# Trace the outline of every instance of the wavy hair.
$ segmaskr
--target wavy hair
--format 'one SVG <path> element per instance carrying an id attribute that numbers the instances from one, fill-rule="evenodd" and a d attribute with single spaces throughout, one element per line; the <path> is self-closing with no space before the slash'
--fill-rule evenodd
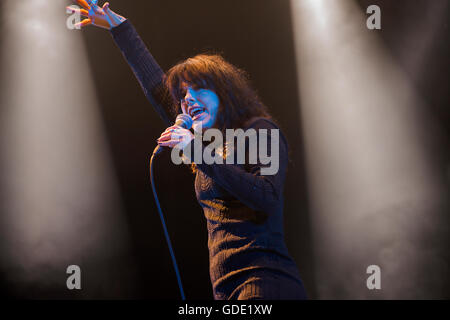
<path id="1" fill-rule="evenodd" d="M 266 107 L 261 101 L 256 92 L 251 86 L 248 74 L 243 70 L 238 68 L 225 60 L 222 56 L 215 54 L 200 54 L 187 59 L 175 65 L 166 73 L 165 84 L 173 100 L 178 102 L 174 104 L 174 113 L 177 114 L 181 112 L 181 107 L 180 102 L 185 95 L 182 83 L 186 83 L 196 89 L 200 88 L 212 90 L 216 93 L 219 99 L 219 106 L 216 120 L 213 127 L 218 129 L 224 133 L 226 129 L 233 129 L 244 128 L 247 122 L 251 119 L 257 117 L 261 117 L 273 120 L 268 112 Z M 191 163 L 191 169 L 194 174 L 197 170 L 195 163 Z M 226 150 L 224 150 L 223 157 L 226 158 Z"/>
<path id="2" fill-rule="evenodd" d="M 224 132 L 227 129 L 243 128 L 248 120 L 255 117 L 263 117 L 272 119 L 268 112 L 266 107 L 261 101 L 256 92 L 250 84 L 248 74 L 243 70 L 238 68 L 225 60 L 222 56 L 215 54 L 200 54 L 187 59 L 173 66 L 167 73 L 165 79 L 165 84 L 174 100 L 178 102 L 174 107 L 174 112 L 177 114 L 181 112 L 180 100 L 184 98 L 184 94 L 181 84 L 184 82 L 196 88 L 208 89 L 214 91 L 219 98 L 220 103 L 216 120 L 214 127 Z"/>

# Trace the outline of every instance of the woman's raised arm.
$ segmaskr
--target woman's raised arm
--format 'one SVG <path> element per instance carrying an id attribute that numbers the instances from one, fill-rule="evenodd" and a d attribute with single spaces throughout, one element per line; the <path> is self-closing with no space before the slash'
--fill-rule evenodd
<path id="1" fill-rule="evenodd" d="M 175 118 L 170 111 L 173 102 L 163 82 L 164 76 L 164 72 L 153 57 L 129 20 L 111 10 L 107 1 L 101 8 L 91 0 L 75 0 L 84 9 L 67 8 L 73 12 L 78 12 L 87 19 L 80 22 L 81 27 L 92 25 L 110 30 L 112 36 L 116 44 L 133 71 L 147 98 L 153 106 L 155 110 L 167 125 L 172 124 Z"/>

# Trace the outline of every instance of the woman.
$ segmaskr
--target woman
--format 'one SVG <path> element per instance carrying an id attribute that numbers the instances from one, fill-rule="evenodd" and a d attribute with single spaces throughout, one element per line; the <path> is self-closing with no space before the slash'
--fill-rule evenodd
<path id="1" fill-rule="evenodd" d="M 285 245 L 283 233 L 283 191 L 288 159 L 288 148 L 284 137 L 280 132 L 279 147 L 279 167 L 277 173 L 272 175 L 261 175 L 261 171 L 265 166 L 259 160 L 256 164 L 195 163 L 195 189 L 198 200 L 203 209 L 207 221 L 210 264 L 210 275 L 215 299 L 306 299 L 306 294 L 296 266 Z M 198 55 L 174 66 L 165 74 L 148 51 L 136 31 L 128 20 L 110 10 L 108 2 L 101 8 L 91 3 L 91 8 L 82 0 L 77 1 L 86 8 L 79 13 L 89 18 L 81 22 L 82 27 L 91 24 L 108 29 L 134 72 L 146 95 L 158 113 L 169 126 L 173 121 L 174 115 L 180 112 L 192 115 L 195 124 L 201 124 L 203 130 L 214 128 L 223 132 L 227 129 L 270 129 L 278 129 L 253 89 L 249 85 L 244 72 L 225 61 L 222 57 L 214 55 Z M 194 137 L 191 131 L 175 126 L 171 126 L 163 132 L 158 140 L 159 145 L 173 147 L 182 142 L 186 147 Z M 267 143 L 271 147 L 270 134 Z"/>

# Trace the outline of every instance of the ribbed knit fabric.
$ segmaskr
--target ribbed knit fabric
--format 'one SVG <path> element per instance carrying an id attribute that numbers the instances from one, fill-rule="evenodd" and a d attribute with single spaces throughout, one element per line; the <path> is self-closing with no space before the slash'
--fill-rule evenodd
<path id="1" fill-rule="evenodd" d="M 284 241 L 283 226 L 283 191 L 288 161 L 288 147 L 284 135 L 279 130 L 279 171 L 273 175 L 261 175 L 261 169 L 265 166 L 259 161 L 255 164 L 212 164 L 196 163 L 198 169 L 196 174 L 195 185 L 196 196 L 203 209 L 207 221 L 210 264 L 210 276 L 215 299 L 306 299 L 306 294 L 296 266 L 289 254 Z M 174 117 L 169 115 L 170 102 L 162 84 L 163 72 L 138 35 L 131 23 L 127 20 L 111 31 L 114 39 L 136 76 L 147 97 L 163 120 L 169 125 Z M 271 129 L 279 129 L 275 123 L 265 118 L 254 118 L 242 129 L 267 129 L 269 133 Z M 268 151 L 270 156 L 271 134 L 267 140 Z"/>
<path id="2" fill-rule="evenodd" d="M 164 73 L 153 57 L 129 20 L 126 20 L 111 30 L 113 38 L 133 71 L 147 98 L 160 116 L 167 125 L 172 125 L 175 118 L 173 114 L 169 111 L 173 103 L 169 95 L 162 82 Z"/>

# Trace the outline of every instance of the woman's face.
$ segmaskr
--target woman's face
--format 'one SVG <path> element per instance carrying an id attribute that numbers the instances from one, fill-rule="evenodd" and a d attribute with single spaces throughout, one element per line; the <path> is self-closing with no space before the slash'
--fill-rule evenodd
<path id="1" fill-rule="evenodd" d="M 201 123 L 203 130 L 213 127 L 216 120 L 220 102 L 217 94 L 213 91 L 208 89 L 196 88 L 186 83 L 182 83 L 182 88 L 185 95 L 181 102 L 181 106 L 183 113 L 189 114 L 197 125 Z"/>

